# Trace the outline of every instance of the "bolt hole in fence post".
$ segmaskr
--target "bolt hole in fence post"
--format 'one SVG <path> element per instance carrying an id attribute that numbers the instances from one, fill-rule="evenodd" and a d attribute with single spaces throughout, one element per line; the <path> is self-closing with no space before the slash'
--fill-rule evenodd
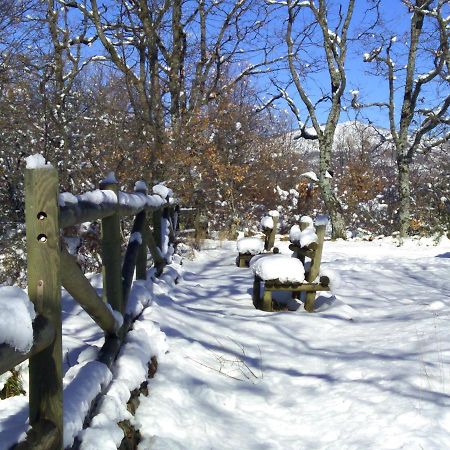
<path id="1" fill-rule="evenodd" d="M 35 303 L 36 311 L 40 314 L 42 314 L 43 309 L 44 293 L 44 282 L 43 280 L 39 280 L 37 284 L 36 299 L 36 305 Z"/>
<path id="2" fill-rule="evenodd" d="M 48 242 L 47 241 L 47 236 L 44 234 L 39 234 L 37 238 L 38 241 L 42 243 Z"/>
<path id="3" fill-rule="evenodd" d="M 47 214 L 44 212 L 42 211 L 37 214 L 37 219 L 40 220 L 45 220 L 47 218 Z"/>

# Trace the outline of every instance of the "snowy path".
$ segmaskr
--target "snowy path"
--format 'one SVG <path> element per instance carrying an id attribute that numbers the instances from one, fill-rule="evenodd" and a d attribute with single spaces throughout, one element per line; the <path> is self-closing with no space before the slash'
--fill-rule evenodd
<path id="1" fill-rule="evenodd" d="M 443 247 L 431 247 L 411 245 L 399 248 L 389 243 L 325 243 L 324 264 L 340 275 L 341 282 L 337 289 L 339 301 L 322 295 L 320 312 L 308 314 L 303 311 L 266 313 L 254 309 L 251 302 L 251 275 L 249 270 L 235 268 L 235 250 L 223 248 L 202 252 L 196 260 L 185 264 L 184 281 L 169 292 L 156 292 L 152 315 L 167 335 L 169 351 L 161 361 L 155 379 L 151 381 L 149 398 L 143 398 L 136 419 L 144 438 L 141 449 L 336 449 L 450 449 L 450 287 L 448 283 L 450 270 L 450 248 L 448 242 Z"/>

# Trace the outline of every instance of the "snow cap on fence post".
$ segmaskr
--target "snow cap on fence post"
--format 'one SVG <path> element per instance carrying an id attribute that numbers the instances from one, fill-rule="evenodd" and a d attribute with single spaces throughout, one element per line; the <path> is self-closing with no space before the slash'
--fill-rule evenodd
<path id="1" fill-rule="evenodd" d="M 148 187 L 146 182 L 142 180 L 140 180 L 136 182 L 134 186 L 134 191 L 138 193 L 141 193 L 148 194 Z"/>
<path id="2" fill-rule="evenodd" d="M 109 171 L 107 175 L 100 183 L 100 188 L 102 189 L 104 188 L 102 186 L 114 184 L 118 184 L 118 181 L 115 175 L 115 172 L 113 171 Z M 107 189 L 106 186 L 104 189 Z"/>
<path id="3" fill-rule="evenodd" d="M 53 167 L 51 163 L 47 162 L 46 161 L 44 157 L 40 154 L 29 155 L 26 159 L 25 157 L 26 165 L 26 169 L 53 169 Z"/>

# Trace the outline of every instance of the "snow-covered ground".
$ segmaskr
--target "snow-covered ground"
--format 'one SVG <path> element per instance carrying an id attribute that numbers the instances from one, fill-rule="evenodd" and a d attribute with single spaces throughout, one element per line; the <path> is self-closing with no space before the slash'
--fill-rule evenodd
<path id="1" fill-rule="evenodd" d="M 166 269 L 166 274 L 154 284 L 151 278 L 147 281 L 135 281 L 129 297 L 127 310 L 133 317 L 137 317 L 133 330 L 129 332 L 117 360 L 111 370 L 105 365 L 96 361 L 98 352 L 104 342 L 103 332 L 80 306 L 63 289 L 62 296 L 64 385 L 64 445 L 70 447 L 77 436 L 82 441 L 81 450 L 103 450 L 116 449 L 123 438 L 123 432 L 116 423 L 131 417 L 125 406 L 130 397 L 130 392 L 138 388 L 146 378 L 148 369 L 147 364 L 151 357 L 156 356 L 158 360 L 167 349 L 164 335 L 151 318 L 152 291 L 157 285 L 172 286 L 174 279 L 178 276 L 177 263 Z M 24 439 L 28 424 L 28 395 L 9 398 L 0 402 L 0 450 L 5 450 L 17 442 Z M 92 402 L 100 392 L 104 388 L 106 393 L 101 400 L 98 413 L 93 419 L 88 430 L 82 431 L 84 419 Z M 0 341 L 16 345 L 17 335 L 23 339 L 20 323 L 16 322 L 16 333 L 12 332 L 10 327 L 0 332 Z M 28 360 L 18 366 L 24 385 L 24 389 L 28 394 Z M 89 276 L 92 285 L 101 293 L 102 280 L 100 275 Z M 8 295 L 6 299 L 23 306 L 25 293 L 21 292 L 15 299 Z M 6 373 L 0 376 L 0 389 L 2 389 L 10 373 Z M 1 288 L 0 297 L 6 288 Z M 10 319 L 15 317 L 10 314 Z"/>
<path id="2" fill-rule="evenodd" d="M 131 350 L 123 354 L 136 359 L 120 362 L 111 370 L 112 382 L 104 410 L 93 423 L 97 426 L 78 436 L 86 439 L 86 448 L 103 450 L 120 440 L 120 432 L 110 418 L 126 413 L 113 402 L 128 395 L 126 368 L 132 367 L 129 378 L 137 379 L 142 368 L 138 348 L 159 357 L 158 373 L 149 383 L 150 395 L 142 398 L 134 422 L 143 435 L 140 450 L 213 449 L 450 449 L 450 241 L 446 240 L 437 247 L 427 241 L 408 241 L 401 247 L 388 240 L 369 242 L 324 242 L 323 267 L 334 275 L 335 297 L 324 293 L 317 299 L 318 311 L 310 315 L 302 310 L 268 313 L 255 310 L 251 300 L 252 277 L 249 269 L 236 268 L 235 243 L 209 242 L 209 249 L 199 252 L 194 261 L 185 261 L 181 283 L 174 285 L 175 269 L 170 266 L 159 283 L 136 286 L 136 296 L 144 305 L 154 301 L 141 316 L 134 339 L 146 333 L 154 348 L 146 348 L 137 340 L 128 342 Z M 64 298 L 64 339 L 66 386 L 77 377 L 72 374 L 95 357 L 95 351 L 102 343 L 101 332 L 77 305 Z M 5 449 L 25 431 L 28 398 L 16 397 L 0 402 L 0 449 Z M 287 241 L 278 245 L 287 253 Z M 102 374 L 102 382 L 109 382 L 110 376 Z M 97 277 L 93 285 L 101 287 Z"/>
<path id="3" fill-rule="evenodd" d="M 169 351 L 160 362 L 158 373 L 150 384 L 150 396 L 141 400 L 136 419 L 144 439 L 139 449 L 356 449 L 450 449 L 450 288 L 448 283 L 450 271 L 450 245 L 447 239 L 445 244 L 435 247 L 408 241 L 402 248 L 386 241 L 364 242 L 325 242 L 323 264 L 340 277 L 336 299 L 325 294 L 318 299 L 319 311 L 311 315 L 304 311 L 267 313 L 254 310 L 251 300 L 251 275 L 248 269 L 234 267 L 235 253 L 233 247 L 217 248 L 200 253 L 196 260 L 185 264 L 184 280 L 171 293 L 156 295 L 153 316 L 167 336 Z"/>

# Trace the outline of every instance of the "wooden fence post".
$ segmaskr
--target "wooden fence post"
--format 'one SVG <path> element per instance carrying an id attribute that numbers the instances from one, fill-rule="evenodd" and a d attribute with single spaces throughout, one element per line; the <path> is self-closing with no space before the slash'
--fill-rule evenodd
<path id="1" fill-rule="evenodd" d="M 144 224 L 141 232 L 142 242 L 139 248 L 137 257 L 136 266 L 136 279 L 141 280 L 146 280 L 147 276 L 147 253 L 148 231 L 148 227 L 147 225 L 148 221 L 147 216 L 145 210 L 143 213 L 145 216 L 144 220 Z M 148 194 L 148 189 L 146 186 L 144 189 L 144 183 L 135 190 L 136 193 L 142 193 L 146 195 Z"/>
<path id="2" fill-rule="evenodd" d="M 55 331 L 55 338 L 53 344 L 30 358 L 29 367 L 30 384 L 29 417 L 32 426 L 48 421 L 54 424 L 59 434 L 55 448 L 63 448 L 63 409 L 61 303 L 60 246 L 59 212 L 58 195 L 58 175 L 56 169 L 50 168 L 25 169 L 25 201 L 28 277 L 28 294 L 35 306 L 37 312 L 50 321 Z"/>
<path id="3" fill-rule="evenodd" d="M 152 216 L 153 220 L 153 232 L 154 240 L 156 245 L 159 249 L 161 251 L 162 242 L 161 229 L 162 212 L 160 208 L 159 210 L 154 211 Z"/>
<path id="4" fill-rule="evenodd" d="M 273 224 L 273 228 L 268 230 L 267 229 L 265 240 L 265 250 L 268 251 L 273 248 L 277 231 L 279 217 L 275 215 L 276 216 L 272 216 Z"/>
<path id="5" fill-rule="evenodd" d="M 102 219 L 102 251 L 103 273 L 103 299 L 110 304 L 113 310 L 123 313 L 123 299 L 121 269 L 121 241 L 120 218 L 118 210 L 119 204 L 119 189 L 117 180 L 108 179 L 100 182 L 100 189 L 113 191 L 117 196 L 117 212 L 110 216 Z"/>
<path id="6" fill-rule="evenodd" d="M 176 205 L 169 208 L 169 232 L 170 230 L 169 237 L 169 245 L 171 245 L 175 248 L 176 244 L 176 240 L 178 228 L 179 225 L 178 220 L 179 207 L 180 206 Z"/>

